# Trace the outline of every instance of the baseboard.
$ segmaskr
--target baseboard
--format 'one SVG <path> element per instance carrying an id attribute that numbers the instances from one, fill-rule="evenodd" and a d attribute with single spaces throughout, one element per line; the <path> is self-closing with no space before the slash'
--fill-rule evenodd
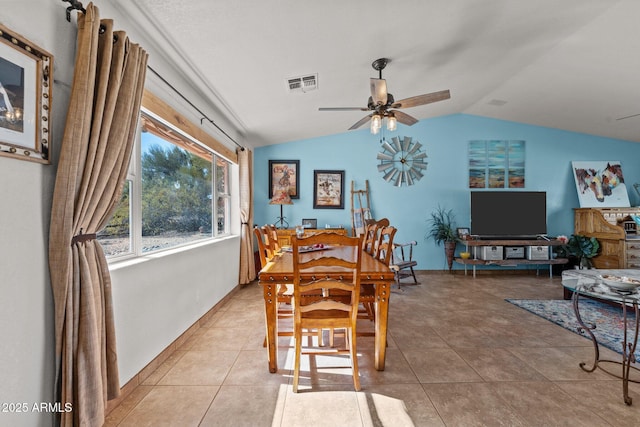
<path id="1" fill-rule="evenodd" d="M 548 277 L 548 267 L 544 266 L 537 273 L 536 269 L 510 269 L 506 268 L 494 269 L 476 269 L 476 276 L 479 275 L 535 275 L 538 273 L 539 275 Z M 445 269 L 446 270 L 415 270 L 416 274 L 437 275 L 465 275 L 465 269 L 454 269 L 450 271 Z M 468 276 L 472 276 L 472 270 L 468 268 L 467 273 Z"/>

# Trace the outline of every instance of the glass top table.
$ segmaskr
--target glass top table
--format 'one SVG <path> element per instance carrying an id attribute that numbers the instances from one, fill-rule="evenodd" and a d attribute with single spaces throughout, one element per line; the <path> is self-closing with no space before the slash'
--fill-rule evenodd
<path id="1" fill-rule="evenodd" d="M 592 340 L 595 352 L 594 360 L 591 366 L 583 362 L 578 365 L 587 372 L 592 372 L 599 368 L 610 375 L 622 379 L 624 402 L 628 405 L 632 405 L 632 400 L 628 393 L 628 382 L 640 383 L 639 379 L 630 379 L 630 371 L 640 372 L 638 368 L 630 366 L 636 362 L 635 352 L 638 340 L 639 323 L 640 319 L 638 305 L 640 301 L 640 270 L 622 269 L 612 269 L 606 270 L 588 269 L 586 270 L 565 270 L 562 275 L 562 283 L 565 288 L 572 292 L 573 307 L 579 327 L 578 331 L 586 333 Z M 623 332 L 622 353 L 622 361 L 613 361 L 600 358 L 599 346 L 595 336 L 592 331 L 596 328 L 595 324 L 583 321 L 580 311 L 579 301 L 582 296 L 619 306 L 621 310 Z M 622 374 L 616 374 L 605 368 L 603 364 L 622 365 Z M 631 316 L 630 311 L 636 316 Z"/>

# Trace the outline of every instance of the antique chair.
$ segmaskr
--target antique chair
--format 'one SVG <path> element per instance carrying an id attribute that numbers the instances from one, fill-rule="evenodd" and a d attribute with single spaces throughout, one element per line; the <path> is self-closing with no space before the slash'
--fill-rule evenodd
<path id="1" fill-rule="evenodd" d="M 355 391 L 360 391 L 360 385 L 356 347 L 356 329 L 360 292 L 360 279 L 362 248 L 362 239 L 357 237 L 349 237 L 331 233 L 324 233 L 302 238 L 292 238 L 294 275 L 293 280 L 294 295 L 292 301 L 294 316 L 295 359 L 294 365 L 293 391 L 297 393 L 299 384 L 303 330 L 346 329 L 346 348 L 328 350 L 309 347 L 305 348 L 305 354 L 349 354 L 350 356 Z M 301 246 L 311 246 L 318 244 L 341 247 L 334 250 L 319 251 L 312 254 L 300 253 Z M 302 299 L 303 293 L 322 291 L 322 297 L 315 299 Z M 352 253 L 351 257 L 336 255 L 336 251 L 339 254 Z"/>
<path id="2" fill-rule="evenodd" d="M 406 283 L 401 282 L 401 279 L 408 277 L 413 277 L 413 284 L 418 284 L 413 267 L 417 266 L 417 262 L 413 258 L 413 247 L 418 244 L 415 240 L 407 243 L 396 243 L 393 245 L 394 249 L 392 255 L 390 267 L 395 273 L 396 283 L 400 289 L 401 285 Z"/>

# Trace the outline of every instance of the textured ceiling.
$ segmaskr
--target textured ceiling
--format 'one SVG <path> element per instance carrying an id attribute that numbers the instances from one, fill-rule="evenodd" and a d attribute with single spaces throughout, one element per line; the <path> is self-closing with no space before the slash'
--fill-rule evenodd
<path id="1" fill-rule="evenodd" d="M 344 132 L 367 113 L 361 112 L 318 112 L 318 107 L 365 107 L 369 93 L 369 78 L 378 76 L 370 63 L 381 56 L 392 60 L 383 72 L 389 91 L 398 99 L 449 88 L 452 99 L 403 111 L 419 119 L 458 113 L 465 113 L 640 142 L 640 30 L 636 20 L 640 13 L 640 0 L 454 0 L 409 0 L 394 2 L 378 0 L 339 0 L 305 1 L 245 0 L 241 1 L 199 0 L 180 2 L 173 0 L 111 0 L 116 7 L 131 17 L 186 74 L 195 77 L 194 86 L 231 120 L 250 144 L 259 146 Z M 288 93 L 286 78 L 318 73 L 318 89 L 305 93 Z"/>

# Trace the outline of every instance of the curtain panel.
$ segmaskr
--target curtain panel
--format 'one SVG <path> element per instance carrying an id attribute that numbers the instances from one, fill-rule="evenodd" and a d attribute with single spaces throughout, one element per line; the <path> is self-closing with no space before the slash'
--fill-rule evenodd
<path id="1" fill-rule="evenodd" d="M 114 31 L 112 20 L 100 20 L 98 8 L 91 3 L 87 6 L 85 15 L 79 14 L 76 57 L 70 101 L 57 171 L 51 215 L 49 247 L 49 266 L 55 306 L 56 362 L 56 398 L 62 405 L 71 404 L 73 411 L 60 414 L 60 425 L 102 426 L 104 422 L 107 400 L 117 397 L 120 391 L 112 303 L 110 274 L 104 253 L 95 235 L 108 221 L 121 197 L 133 146 L 143 90 L 148 54 L 138 45 L 130 42 L 124 31 Z"/>
<path id="2" fill-rule="evenodd" d="M 253 172 L 253 153 L 244 147 L 238 151 L 240 198 L 241 227 L 240 254 L 240 267 L 239 284 L 247 284 L 254 280 L 256 276 L 255 269 L 252 231 L 253 225 Z"/>

